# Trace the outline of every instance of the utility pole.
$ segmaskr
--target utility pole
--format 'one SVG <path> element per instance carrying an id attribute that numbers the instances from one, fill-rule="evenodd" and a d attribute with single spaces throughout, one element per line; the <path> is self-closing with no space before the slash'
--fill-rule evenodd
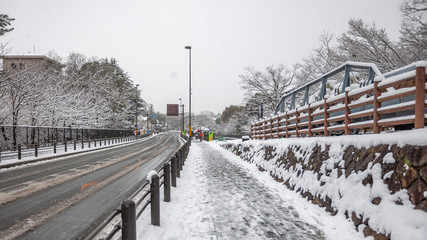
<path id="1" fill-rule="evenodd" d="M 183 117 L 181 121 L 180 119 L 180 124 L 181 122 L 180 126 L 181 130 L 180 133 L 181 136 L 184 129 Z M 182 105 L 182 100 L 183 99 L 179 98 L 180 103 L 179 106 L 180 108 Z M 182 109 L 182 115 L 184 115 L 183 108 Z"/>

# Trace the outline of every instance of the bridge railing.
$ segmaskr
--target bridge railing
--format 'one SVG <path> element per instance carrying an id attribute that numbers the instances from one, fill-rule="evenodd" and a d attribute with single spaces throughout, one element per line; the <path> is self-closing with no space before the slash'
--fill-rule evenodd
<path id="1" fill-rule="evenodd" d="M 261 120 L 251 124 L 251 139 L 264 139 L 297 137 L 321 135 L 328 136 L 332 134 L 343 134 L 347 135 L 361 131 L 379 133 L 385 128 L 392 127 L 398 129 L 413 128 L 424 128 L 426 121 L 426 70 L 427 62 L 417 62 L 378 77 L 370 84 L 356 88 L 347 87 L 344 92 L 335 96 L 325 95 L 321 101 L 311 102 L 303 106 L 295 108 Z"/>
<path id="2" fill-rule="evenodd" d="M 102 239 L 106 240 L 113 239 L 132 240 L 136 240 L 136 221 L 150 204 L 151 207 L 151 225 L 160 226 L 160 187 L 163 186 L 164 194 L 164 202 L 171 202 L 171 187 L 177 187 L 177 180 L 180 176 L 180 171 L 183 170 L 183 166 L 188 154 L 191 143 L 189 139 L 185 138 L 186 140 L 185 144 L 169 159 L 157 167 L 154 171 L 157 174 L 149 174 L 147 181 L 128 199 L 122 202 L 121 206 L 116 209 L 84 239 L 88 240 L 93 239 Z"/>

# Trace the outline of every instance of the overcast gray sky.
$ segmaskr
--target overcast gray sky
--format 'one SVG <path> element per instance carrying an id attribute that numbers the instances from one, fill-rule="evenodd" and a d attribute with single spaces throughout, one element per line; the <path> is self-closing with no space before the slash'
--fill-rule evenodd
<path id="1" fill-rule="evenodd" d="M 375 22 L 377 27 L 385 28 L 392 40 L 398 40 L 401 17 L 399 7 L 402 0 L 305 0 L 301 1 L 281 0 L 132 0 L 75 0 L 71 1 L 49 0 L 0 0 L 0 13 L 4 13 L 16 19 L 12 24 L 15 30 L 0 38 L 0 42 L 4 43 L 10 40 L 11 54 L 32 54 L 34 45 L 36 54 L 44 55 L 53 50 L 64 59 L 72 52 L 81 53 L 89 57 L 109 58 L 114 57 L 142 91 L 142 98 L 153 104 L 156 111 L 165 112 L 167 103 L 179 103 L 178 99 L 182 98 L 188 112 L 188 51 L 183 48 L 187 45 L 192 45 L 192 89 L 192 112 L 199 113 L 205 109 L 219 114 L 226 106 L 242 104 L 243 94 L 240 88 L 238 75 L 244 73 L 244 67 L 251 66 L 261 70 L 270 65 L 284 64 L 290 66 L 308 56 L 311 50 L 319 46 L 319 37 L 325 30 L 338 36 L 347 30 L 347 23 L 350 18 L 360 18 L 369 23 Z"/>

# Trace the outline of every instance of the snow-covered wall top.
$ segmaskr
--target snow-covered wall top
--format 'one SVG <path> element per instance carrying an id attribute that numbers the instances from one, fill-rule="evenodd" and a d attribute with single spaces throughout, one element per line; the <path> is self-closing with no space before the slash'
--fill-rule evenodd
<path id="1" fill-rule="evenodd" d="M 364 232 L 366 236 L 372 236 L 376 239 L 425 239 L 427 231 L 427 128 L 415 130 L 382 134 L 330 137 L 298 138 L 261 141 L 254 140 L 242 142 L 238 141 L 223 143 L 222 146 L 238 155 L 243 159 L 257 165 L 260 170 L 267 171 L 278 181 L 283 181 L 287 187 L 299 192 L 309 200 L 324 207 L 333 214 L 343 214 L 353 221 L 357 229 Z"/>

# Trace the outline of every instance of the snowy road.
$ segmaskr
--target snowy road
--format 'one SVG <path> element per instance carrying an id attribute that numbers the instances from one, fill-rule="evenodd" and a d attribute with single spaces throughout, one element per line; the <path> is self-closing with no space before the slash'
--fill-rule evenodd
<path id="1" fill-rule="evenodd" d="M 139 186 L 148 172 L 167 159 L 180 147 L 177 134 L 163 134 L 155 137 L 124 145 L 44 162 L 0 171 L 0 239 L 12 239 L 16 238 L 31 239 L 74 239 L 87 233 L 88 228 L 93 227 L 116 207 Z"/>
<path id="2" fill-rule="evenodd" d="M 161 227 L 150 226 L 149 210 L 142 215 L 138 223 L 138 238 L 143 239 L 359 239 L 363 238 L 353 228 L 352 224 L 343 218 L 331 216 L 322 209 L 308 202 L 297 194 L 286 189 L 283 185 L 276 182 L 267 174 L 260 172 L 253 166 L 244 162 L 238 157 L 221 148 L 215 143 L 202 143 L 194 141 L 190 150 L 189 156 L 179 179 L 177 188 L 173 188 L 171 203 L 162 203 L 161 210 Z"/>

